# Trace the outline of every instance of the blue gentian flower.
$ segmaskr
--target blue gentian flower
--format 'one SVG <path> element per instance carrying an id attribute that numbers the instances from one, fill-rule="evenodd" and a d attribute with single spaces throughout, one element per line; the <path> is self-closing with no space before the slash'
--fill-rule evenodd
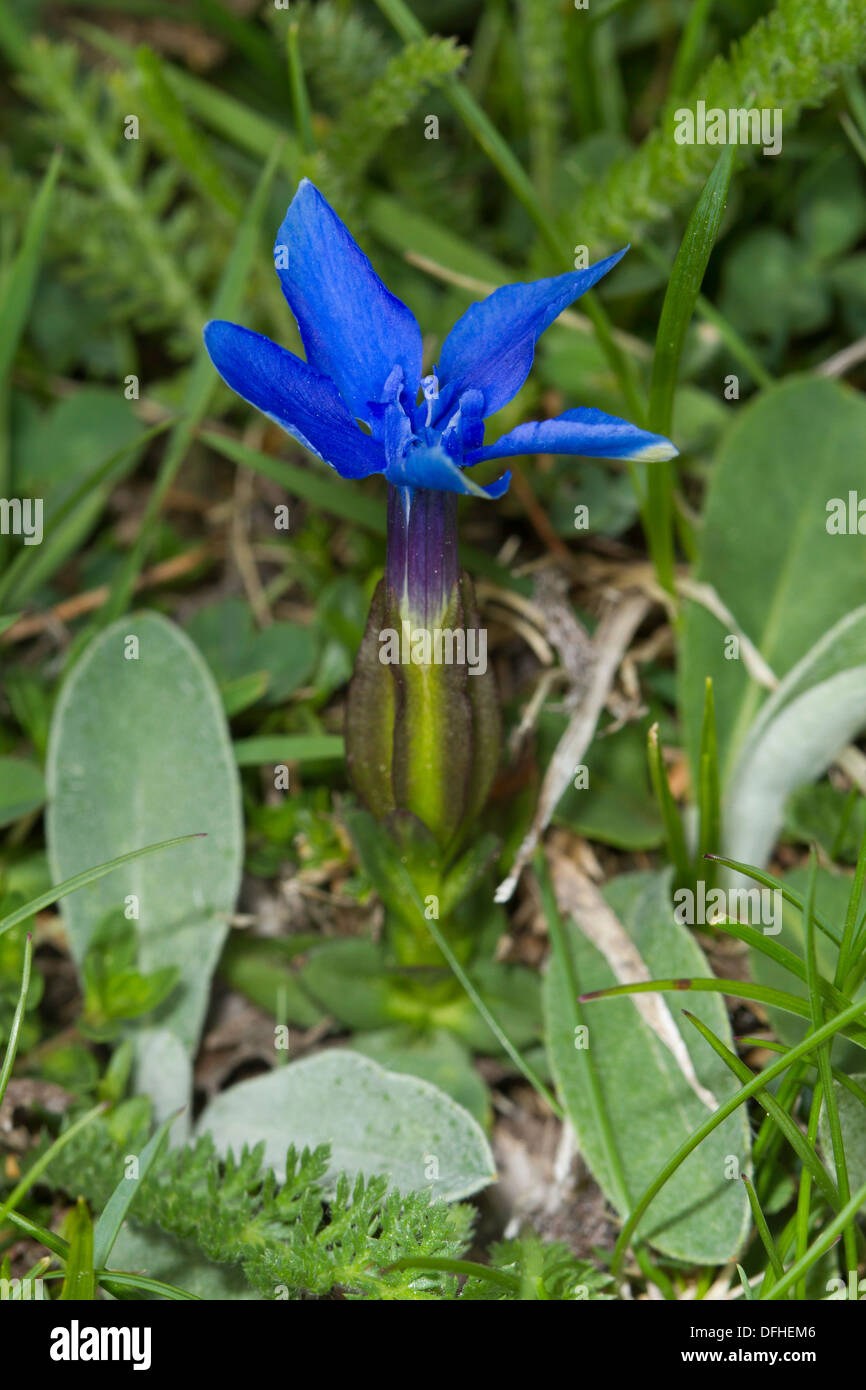
<path id="1" fill-rule="evenodd" d="M 520 424 L 494 443 L 484 445 L 484 421 L 513 399 L 530 372 L 537 340 L 558 315 L 617 263 L 624 251 L 582 270 L 530 283 L 504 286 L 467 310 L 442 343 L 437 369 L 422 376 L 422 333 L 411 311 L 388 291 L 339 218 L 311 182 L 303 180 L 289 208 L 275 245 L 275 266 L 300 332 L 307 361 L 246 328 L 218 320 L 205 326 L 206 347 L 221 377 L 237 392 L 347 479 L 383 473 L 389 483 L 386 572 L 375 592 L 345 705 L 348 768 L 358 795 L 404 846 L 408 837 L 427 836 L 446 857 L 456 852 L 487 798 L 500 757 L 501 723 L 493 671 L 485 665 L 415 653 L 469 651 L 469 635 L 482 636 L 471 579 L 458 567 L 457 494 L 499 498 L 509 485 L 509 472 L 485 488 L 474 483 L 465 470 L 482 461 L 539 452 L 647 461 L 669 459 L 677 452 L 667 439 L 597 410 L 579 407 L 550 420 Z M 425 959 L 430 947 L 424 924 L 416 924 L 399 952 L 406 963 Z"/>
<path id="2" fill-rule="evenodd" d="M 211 321 L 203 332 L 212 363 L 229 386 L 346 478 L 356 479 L 380 472 L 396 487 L 501 497 L 509 485 L 509 472 L 484 489 L 473 482 L 464 470 L 484 460 L 538 453 L 649 461 L 669 459 L 678 452 L 668 440 L 595 409 L 575 408 L 547 421 L 522 423 L 492 444 L 484 445 L 484 420 L 511 401 L 530 373 L 537 340 L 564 309 L 595 284 L 622 258 L 623 250 L 587 268 L 532 282 L 503 286 L 467 310 L 444 339 L 435 371 L 422 376 L 422 333 L 412 312 L 385 287 L 341 220 L 312 183 L 302 180 L 280 229 L 275 247 L 275 266 L 302 339 L 307 362 L 253 331 L 225 321 Z"/>

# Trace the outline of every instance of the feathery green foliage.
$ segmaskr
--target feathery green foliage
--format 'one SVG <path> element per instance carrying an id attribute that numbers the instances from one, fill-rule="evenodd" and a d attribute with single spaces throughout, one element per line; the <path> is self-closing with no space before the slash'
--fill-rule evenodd
<path id="1" fill-rule="evenodd" d="M 784 130 L 789 134 L 804 107 L 817 106 L 839 85 L 846 73 L 866 59 L 866 5 L 863 0 L 783 0 L 736 44 L 728 57 L 717 57 L 683 98 L 675 97 L 676 105 L 694 108 L 698 99 L 725 111 L 745 107 L 781 109 Z M 619 159 L 599 183 L 587 189 L 574 213 L 581 237 L 591 245 L 633 238 L 640 229 L 664 222 L 672 212 L 688 205 L 708 175 L 719 153 L 714 145 L 674 143 L 673 103 L 667 105 L 657 126 L 637 150 Z M 739 156 L 746 157 L 755 150 L 742 146 Z"/>
<path id="2" fill-rule="evenodd" d="M 222 1161 L 208 1136 L 189 1147 L 162 1155 L 140 1187 L 128 1211 L 134 1226 L 156 1227 L 184 1241 L 192 1241 L 211 1262 L 241 1267 L 251 1286 L 266 1298 L 326 1295 L 336 1290 L 348 1298 L 405 1299 L 441 1298 L 454 1288 L 453 1278 L 385 1268 L 408 1255 L 455 1257 L 466 1248 L 472 1220 L 471 1208 L 430 1202 L 429 1195 L 387 1192 L 387 1180 L 340 1177 L 333 1192 L 322 1184 L 329 1160 L 326 1146 L 298 1154 L 290 1148 L 281 1182 L 270 1169 L 262 1170 L 263 1145 Z M 83 1193 L 94 1208 L 101 1210 L 124 1173 L 124 1156 L 144 1146 L 145 1128 L 135 1124 L 118 1143 L 107 1120 L 86 1131 L 52 1162 L 53 1180 L 70 1193 Z"/>
<path id="3" fill-rule="evenodd" d="M 343 109 L 324 146 L 326 156 L 332 168 L 341 171 L 352 185 L 357 185 L 385 138 L 394 130 L 405 124 L 423 95 L 457 71 L 465 59 L 466 52 L 451 39 L 429 37 L 406 45 L 388 62 L 384 71 L 358 96 Z"/>
<path id="4" fill-rule="evenodd" d="M 71 258 L 69 269 L 100 297 L 110 301 L 114 317 L 147 330 L 170 325 L 175 342 L 186 352 L 199 335 L 203 314 L 195 288 L 216 275 L 220 262 L 220 246 L 209 232 L 203 208 L 194 201 L 180 197 L 180 169 L 167 160 L 150 169 L 147 164 L 151 143 L 140 126 L 136 139 L 124 137 L 126 116 L 99 73 L 81 74 L 75 47 L 36 39 L 29 47 L 19 85 L 38 109 L 32 125 L 49 143 L 60 142 L 68 149 L 68 179 L 53 219 L 52 240 L 60 254 Z"/>

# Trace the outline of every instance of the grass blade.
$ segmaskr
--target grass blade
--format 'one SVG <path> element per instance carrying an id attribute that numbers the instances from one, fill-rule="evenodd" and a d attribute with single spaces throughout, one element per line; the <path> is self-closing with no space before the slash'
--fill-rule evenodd
<path id="1" fill-rule="evenodd" d="M 25 944 L 24 959 L 21 988 L 11 1026 L 5 1054 L 0 1074 L 0 1106 L 2 1103 L 14 1062 L 26 1005 L 30 982 L 32 959 L 32 936 L 28 933 Z"/>
<path id="2" fill-rule="evenodd" d="M 183 404 L 183 417 L 175 427 L 168 442 L 138 535 L 107 603 L 94 624 L 96 629 L 107 626 L 125 611 L 134 592 L 137 579 L 146 560 L 163 501 L 185 457 L 198 425 L 204 416 L 219 379 L 202 343 L 188 381 Z M 232 318 L 238 311 L 251 262 L 258 248 L 260 224 L 281 151 L 278 146 L 272 151 L 239 229 L 212 307 L 211 318 Z"/>
<path id="3" fill-rule="evenodd" d="M 343 761 L 345 754 L 344 740 L 340 735 L 310 734 L 306 735 L 267 735 L 238 740 L 233 744 L 237 765 L 241 767 L 298 762 Z"/>
<path id="4" fill-rule="evenodd" d="M 707 676 L 700 742 L 698 803 L 699 809 L 699 829 L 698 852 L 699 858 L 715 852 L 721 843 L 721 802 L 715 712 L 712 679 Z M 707 889 L 715 887 L 716 875 L 715 861 L 710 859 L 707 874 Z"/>
<path id="5" fill-rule="evenodd" d="M 132 851 L 84 871 L 47 890 L 0 920 L 0 935 L 76 890 L 101 878 L 118 866 L 159 850 L 188 842 L 195 838 L 201 838 L 202 832 L 173 838 Z"/>
<path id="6" fill-rule="evenodd" d="M 768 1300 L 776 1300 L 786 1295 L 789 1289 L 808 1273 L 809 1269 L 830 1249 L 842 1231 L 855 1219 L 860 1208 L 866 1200 L 866 1184 L 864 1184 L 812 1244 L 801 1258 L 794 1263 L 767 1295 Z"/>
<path id="7" fill-rule="evenodd" d="M 93 1225 L 90 1213 L 83 1199 L 79 1198 L 68 1220 L 69 1249 L 66 1261 L 66 1273 L 59 1297 L 63 1301 L 93 1301 L 95 1294 L 95 1282 L 93 1248 Z"/>
<path id="8" fill-rule="evenodd" d="M 688 224 L 675 261 L 665 296 L 656 341 L 649 396 L 649 427 L 651 431 L 670 436 L 674 398 L 684 340 L 721 222 L 733 167 L 734 145 L 728 145 L 720 156 L 699 198 Z M 644 523 L 651 554 L 660 583 L 672 594 L 674 589 L 673 503 L 673 470 L 670 462 L 652 464 L 648 470 Z"/>
<path id="9" fill-rule="evenodd" d="M 616 1244 L 611 1265 L 613 1273 L 619 1269 L 634 1232 L 654 1198 L 699 1143 L 739 1107 L 800 1059 L 862 1017 L 866 1010 L 866 1001 L 858 1001 L 789 1050 L 776 1062 L 772 1063 L 719 1107 L 690 1137 L 668 1161 L 640 1198 L 625 1223 Z M 866 1187 L 859 1197 L 861 1203 L 866 1196 Z"/>
<path id="10" fill-rule="evenodd" d="M 145 1179 L 162 1151 L 172 1125 L 177 1116 L 173 1113 L 162 1124 L 148 1142 L 138 1159 L 138 1177 L 134 1180 L 124 1176 L 119 1182 L 98 1219 L 93 1238 L 93 1258 L 96 1265 L 101 1268 L 106 1265 L 128 1210 L 141 1182 Z"/>
<path id="11" fill-rule="evenodd" d="M 48 1167 L 53 1159 L 70 1141 L 79 1132 L 98 1117 L 105 1110 L 105 1104 L 101 1102 L 83 1115 L 58 1137 L 50 1147 L 39 1157 L 22 1177 L 0 1210 L 0 1228 L 28 1190 L 36 1183 Z"/>
<path id="12" fill-rule="evenodd" d="M 671 792 L 660 745 L 658 723 L 654 723 L 647 732 L 647 749 L 651 782 L 661 811 L 669 857 L 676 870 L 679 885 L 692 885 L 695 876 L 686 845 L 681 819 Z"/>
<path id="13" fill-rule="evenodd" d="M 777 1279 L 782 1277 L 784 1273 L 784 1268 L 774 1242 L 754 1188 L 749 1178 L 744 1174 L 742 1180 L 746 1188 L 756 1228 L 768 1257 L 773 1274 Z"/>
<path id="14" fill-rule="evenodd" d="M 756 1092 L 754 1097 L 776 1124 L 800 1159 L 804 1167 L 815 1179 L 827 1201 L 837 1210 L 842 1204 L 842 1199 L 827 1172 L 795 1123 L 770 1092 L 762 1087 Z M 745 1063 L 721 1042 L 704 1023 L 691 1013 L 684 1010 L 684 1015 L 695 1027 L 742 1084 L 748 1084 L 753 1074 Z"/>

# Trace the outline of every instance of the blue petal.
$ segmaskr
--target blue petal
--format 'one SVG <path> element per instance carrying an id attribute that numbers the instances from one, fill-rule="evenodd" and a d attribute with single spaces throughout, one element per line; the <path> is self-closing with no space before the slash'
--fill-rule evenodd
<path id="1" fill-rule="evenodd" d="M 368 402 L 381 400 L 386 381 L 396 365 L 403 369 L 407 402 L 414 408 L 420 379 L 423 343 L 419 326 L 409 309 L 388 291 L 338 216 L 310 181 L 302 180 L 281 226 L 274 249 L 275 263 L 284 293 L 296 319 L 309 365 L 332 379 L 354 416 L 368 420 Z"/>
<path id="2" fill-rule="evenodd" d="M 625 249 L 585 269 L 534 282 L 509 285 L 497 289 L 483 301 L 472 305 L 454 326 L 443 344 L 438 367 L 440 393 L 435 418 L 440 419 L 450 409 L 457 397 L 468 390 L 477 389 L 484 394 L 484 414 L 489 417 L 510 401 L 524 383 L 531 369 L 536 341 L 565 308 L 599 281 L 625 254 Z"/>
<path id="3" fill-rule="evenodd" d="M 510 471 L 487 487 L 481 487 L 468 478 L 440 444 L 414 445 L 400 460 L 389 464 L 386 476 L 395 486 L 451 492 L 495 499 L 503 495 L 510 482 Z"/>
<path id="4" fill-rule="evenodd" d="M 642 430 L 626 421 L 592 408 L 577 408 L 545 421 L 523 423 L 492 444 L 477 451 L 470 461 L 474 462 L 516 455 L 545 454 L 565 454 L 596 458 L 609 458 L 651 462 L 674 458 L 679 451 L 665 437 Z"/>
<path id="5" fill-rule="evenodd" d="M 333 382 L 313 370 L 299 358 L 257 333 L 226 321 L 211 321 L 204 327 L 205 346 L 218 373 L 234 391 L 269 417 L 306 447 L 333 466 L 345 478 L 359 478 L 385 470 L 385 453 L 381 443 L 363 432 L 346 407 Z"/>

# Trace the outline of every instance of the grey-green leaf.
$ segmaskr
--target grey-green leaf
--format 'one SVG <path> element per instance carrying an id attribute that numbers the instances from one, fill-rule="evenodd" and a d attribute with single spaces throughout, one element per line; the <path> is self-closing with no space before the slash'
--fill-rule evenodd
<path id="1" fill-rule="evenodd" d="M 584 1157 L 608 1199 L 616 1203 L 617 1185 L 607 1154 L 605 1137 L 592 1102 L 591 1067 L 595 1071 L 630 1201 L 635 1201 L 685 1140 L 708 1116 L 707 1106 L 697 1097 L 672 1054 L 642 1019 L 630 998 L 603 1000 L 582 1006 L 589 1038 L 574 1037 L 574 1002 L 565 970 L 553 962 L 544 982 L 546 1038 L 554 1076 Z M 693 1263 L 722 1263 L 734 1256 L 748 1228 L 748 1206 L 739 1174 L 748 1171 L 748 1128 L 743 1110 L 725 1120 L 690 1156 L 652 1204 L 638 1229 L 658 1250 Z M 712 974 L 693 937 L 673 919 L 667 875 L 636 873 L 619 876 L 604 891 L 604 896 L 628 932 L 653 977 Z M 728 1070 L 675 1011 L 674 1015 L 701 1084 L 721 1103 L 737 1087 Z M 616 983 L 610 967 L 572 921 L 565 924 L 581 993 Z M 689 994 L 688 1007 L 731 1047 L 730 1028 L 722 999 L 710 994 Z"/>
<path id="2" fill-rule="evenodd" d="M 54 712 L 47 761 L 48 794 L 47 833 L 52 874 L 57 882 L 91 865 L 177 833 L 206 832 L 172 856 L 137 859 L 64 900 L 62 910 L 74 956 L 81 965 L 94 929 L 111 911 L 123 910 L 138 924 L 139 968 L 144 974 L 172 965 L 180 970 L 180 984 L 160 1008 L 153 1021 L 170 1029 L 190 1053 L 196 1046 L 208 999 L 210 983 L 234 906 L 241 871 L 243 844 L 239 783 L 220 698 L 207 666 L 189 639 L 163 616 L 146 612 L 124 617 L 93 640 L 67 679 Z"/>
<path id="3" fill-rule="evenodd" d="M 725 853 L 730 857 L 762 867 L 768 859 L 783 822 L 785 801 L 795 788 L 820 776 L 838 752 L 866 725 L 866 608 L 859 608 L 834 625 L 796 665 L 759 712 L 746 737 L 730 777 L 725 808 Z"/>
<path id="4" fill-rule="evenodd" d="M 863 536 L 857 533 L 832 534 L 828 529 L 831 499 L 848 500 L 848 491 L 860 487 L 861 460 L 866 450 L 866 406 L 861 396 L 831 380 L 791 379 L 741 408 L 717 455 L 705 513 L 697 579 L 710 583 L 779 679 L 783 678 L 831 626 L 864 601 Z M 680 698 L 695 781 L 706 676 L 713 677 L 722 785 L 727 785 L 734 762 L 766 694 L 748 675 L 742 659 L 731 659 L 727 628 L 696 603 L 686 609 L 680 672 Z"/>
<path id="5" fill-rule="evenodd" d="M 196 1128 L 199 1134 L 210 1132 L 219 1151 L 240 1153 L 243 1146 L 265 1142 L 264 1162 L 282 1174 L 289 1144 L 299 1148 L 331 1144 L 331 1174 L 386 1175 L 395 1189 L 429 1191 L 435 1199 L 456 1200 L 474 1193 L 496 1179 L 493 1158 L 480 1126 L 466 1110 L 432 1084 L 413 1076 L 394 1074 L 358 1053 L 342 1049 L 325 1052 L 239 1084 L 217 1096 L 204 1111 Z"/>

